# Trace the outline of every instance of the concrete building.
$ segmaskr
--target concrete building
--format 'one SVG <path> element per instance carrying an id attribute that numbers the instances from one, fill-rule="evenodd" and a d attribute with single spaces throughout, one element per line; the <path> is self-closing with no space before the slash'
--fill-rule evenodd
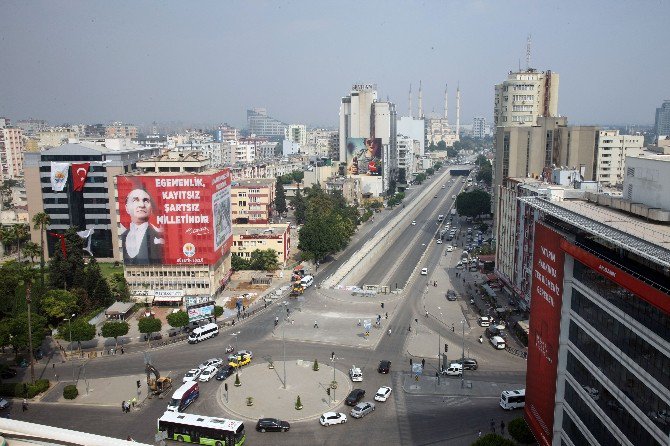
<path id="1" fill-rule="evenodd" d="M 114 183 L 115 176 L 136 170 L 138 161 L 160 154 L 158 149 L 130 146 L 117 150 L 90 143 L 67 144 L 40 152 L 29 152 L 25 154 L 24 173 L 27 202 L 30 219 L 37 213 L 44 212 L 51 217 L 51 225 L 47 228 L 49 232 L 62 233 L 72 226 L 80 230 L 94 229 L 91 241 L 91 251 L 96 258 L 109 261 L 121 260 L 117 222 L 116 197 Z M 92 163 L 82 192 L 73 191 L 71 178 L 67 181 L 65 189 L 61 192 L 53 191 L 50 178 L 52 162 L 67 163 Z M 58 240 L 53 237 L 47 237 L 47 259 L 58 245 Z M 40 244 L 40 232 L 31 227 L 31 241 Z"/>
<path id="2" fill-rule="evenodd" d="M 215 135 L 217 142 L 230 141 L 236 141 L 239 137 L 239 130 L 236 128 L 227 124 L 221 124 L 215 132 Z"/>
<path id="3" fill-rule="evenodd" d="M 105 126 L 105 138 L 124 138 L 133 139 L 137 138 L 138 134 L 138 130 L 136 126 L 132 125 L 124 124 L 120 122 L 116 122 L 111 125 Z"/>
<path id="4" fill-rule="evenodd" d="M 232 220 L 234 224 L 268 224 L 273 213 L 275 192 L 275 179 L 264 179 L 257 178 L 253 179 L 235 181 L 232 183 L 231 198 L 231 208 Z"/>
<path id="5" fill-rule="evenodd" d="M 287 126 L 288 125 L 267 115 L 267 110 L 264 108 L 254 108 L 247 111 L 247 116 L 248 130 L 251 135 L 266 137 L 284 136 Z"/>
<path id="6" fill-rule="evenodd" d="M 494 118 L 494 126 L 534 126 L 538 117 L 553 117 L 558 116 L 558 101 L 559 75 L 550 71 L 543 72 L 532 69 L 522 71 L 510 72 L 507 79 L 500 84 L 495 85 Z"/>
<path id="7" fill-rule="evenodd" d="M 337 131 L 324 129 L 313 129 L 307 131 L 306 145 L 305 150 L 308 154 L 319 157 L 325 157 L 333 159 L 333 154 L 336 153 L 335 159 L 339 159 L 339 136 Z"/>
<path id="8" fill-rule="evenodd" d="M 485 138 L 490 133 L 487 126 L 485 117 L 478 116 L 473 118 L 473 123 L 472 134 L 474 138 Z"/>
<path id="9" fill-rule="evenodd" d="M 670 155 L 657 155 L 655 156 L 630 156 L 626 158 L 626 171 L 623 183 L 623 198 L 634 203 L 639 203 L 651 208 L 670 210 Z"/>
<path id="10" fill-rule="evenodd" d="M 655 122 L 655 133 L 658 137 L 662 135 L 670 135 L 670 100 L 664 100 L 661 106 L 656 109 Z"/>
<path id="11" fill-rule="evenodd" d="M 418 159 L 421 158 L 420 150 L 421 142 L 406 135 L 399 134 L 397 137 L 398 169 L 404 169 L 406 181 L 410 181 L 415 173 L 418 171 Z"/>
<path id="12" fill-rule="evenodd" d="M 307 143 L 307 133 L 306 126 L 301 124 L 292 124 L 287 126 L 285 131 L 284 138 L 292 142 L 300 144 L 301 146 L 305 146 Z"/>
<path id="13" fill-rule="evenodd" d="M 620 135 L 618 130 L 601 130 L 598 133 L 596 154 L 597 153 L 595 180 L 605 186 L 617 186 L 623 183 L 625 168 L 625 161 L 627 156 L 637 156 L 642 153 L 644 145 L 644 136 L 640 135 Z"/>
<path id="14" fill-rule="evenodd" d="M 255 250 L 265 250 L 272 249 L 277 253 L 277 257 L 280 264 L 285 267 L 290 258 L 291 248 L 290 228 L 288 223 L 283 223 L 279 224 L 255 224 L 233 225 L 233 244 L 230 252 L 248 260 Z"/>
<path id="15" fill-rule="evenodd" d="M 274 142 L 263 142 L 255 146 L 255 160 L 268 160 L 276 157 L 277 155 L 276 151 L 278 143 Z"/>
<path id="16" fill-rule="evenodd" d="M 599 196 L 589 201 L 550 201 L 540 197 L 519 198 L 540 215 L 534 226 L 533 259 L 526 267 L 532 271 L 531 300 L 524 415 L 539 445 L 667 445 L 670 432 L 668 417 L 670 410 L 670 292 L 670 231 L 666 222 L 654 222 L 602 204 Z M 668 217 L 670 209 L 659 209 Z"/>
<path id="17" fill-rule="evenodd" d="M 402 135 L 410 138 L 413 140 L 419 141 L 419 155 L 422 156 L 425 154 L 425 142 L 426 138 L 425 127 L 425 120 L 422 118 L 416 118 L 405 116 L 398 118 L 397 127 L 397 131 L 398 135 Z"/>
<path id="18" fill-rule="evenodd" d="M 178 145 L 172 150 L 178 153 L 186 154 L 191 153 L 198 153 L 210 160 L 210 166 L 213 168 L 220 168 L 227 164 L 228 161 L 224 155 L 224 152 L 222 148 L 222 143 L 211 141 L 206 141 L 198 142 L 193 141 Z"/>
<path id="19" fill-rule="evenodd" d="M 372 135 L 376 138 L 381 138 L 382 146 L 382 194 L 389 190 L 390 182 L 397 179 L 398 162 L 397 141 L 397 119 L 396 115 L 395 104 L 391 102 L 374 102 L 372 109 Z"/>
<path id="20" fill-rule="evenodd" d="M 354 176 L 348 177 L 334 176 L 325 180 L 325 190 L 328 192 L 334 192 L 336 191 L 342 194 L 347 203 L 351 205 L 361 205 L 363 198 L 363 190 L 360 178 Z M 295 196 L 294 192 L 291 196 Z"/>
<path id="21" fill-rule="evenodd" d="M 342 98 L 340 108 L 339 141 L 340 161 L 346 161 L 346 144 L 347 138 L 371 138 L 372 110 L 372 104 L 377 101 L 377 92 L 375 84 L 356 84 L 352 86 L 350 95 Z"/>
<path id="22" fill-rule="evenodd" d="M 177 172 L 185 173 L 189 172 L 196 173 L 207 171 L 211 166 L 210 159 L 206 156 L 199 152 L 187 152 L 183 153 L 172 151 L 168 151 L 157 156 L 142 160 L 137 161 L 136 167 L 143 173 L 154 173 Z"/>
<path id="23" fill-rule="evenodd" d="M 16 126 L 22 129 L 24 135 L 28 136 L 32 136 L 36 135 L 41 132 L 47 130 L 48 126 L 47 122 L 44 120 L 29 118 L 31 119 L 19 120 L 16 122 Z M 0 117 L 0 122 L 2 119 Z M 2 126 L 1 121 L 0 126 Z"/>
<path id="24" fill-rule="evenodd" d="M 23 176 L 24 155 L 25 151 L 24 144 L 24 139 L 21 128 L 16 127 L 4 126 L 0 128 L 0 182 L 9 179 L 16 179 Z"/>
<path id="25" fill-rule="evenodd" d="M 38 145 L 40 148 L 57 147 L 64 144 L 69 142 L 70 140 L 77 139 L 78 135 L 75 131 L 68 129 L 50 129 L 37 133 L 38 141 Z"/>
<path id="26" fill-rule="evenodd" d="M 304 167 L 303 161 L 292 159 L 286 160 L 275 160 L 271 162 L 261 162 L 249 164 L 232 166 L 228 168 L 231 172 L 231 177 L 233 181 L 238 181 L 254 179 L 276 179 L 276 177 L 291 173 L 294 171 L 302 171 Z"/>

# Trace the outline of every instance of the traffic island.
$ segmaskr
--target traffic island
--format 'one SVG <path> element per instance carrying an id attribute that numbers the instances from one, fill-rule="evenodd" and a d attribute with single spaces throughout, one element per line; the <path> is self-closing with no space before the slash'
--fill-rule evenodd
<path id="1" fill-rule="evenodd" d="M 241 418 L 249 420 L 256 420 L 262 417 L 273 417 L 288 421 L 295 421 L 318 418 L 324 412 L 337 410 L 343 403 L 344 399 L 352 389 L 352 384 L 346 374 L 335 368 L 335 379 L 338 384 L 336 389 L 332 389 L 333 367 L 320 365 L 319 370 L 314 370 L 314 360 L 296 360 L 294 361 L 274 361 L 274 369 L 268 368 L 267 363 L 259 363 L 244 367 L 238 372 L 240 380 L 244 382 L 244 386 L 236 388 L 230 378 L 219 385 L 217 393 L 217 402 L 224 411 L 230 414 L 230 418 Z M 286 386 L 284 386 L 284 365 L 286 372 Z M 254 402 L 248 406 L 249 397 Z M 301 408 L 296 407 L 298 400 Z M 228 391 L 224 384 L 228 383 Z"/>

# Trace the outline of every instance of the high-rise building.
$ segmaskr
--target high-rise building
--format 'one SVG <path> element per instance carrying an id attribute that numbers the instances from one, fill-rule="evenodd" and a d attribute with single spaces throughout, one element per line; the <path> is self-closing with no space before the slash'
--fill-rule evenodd
<path id="1" fill-rule="evenodd" d="M 655 124 L 655 133 L 657 136 L 666 135 L 670 135 L 670 100 L 664 100 L 662 106 L 656 109 Z"/>
<path id="2" fill-rule="evenodd" d="M 267 110 L 264 108 L 255 108 L 247 110 L 247 120 L 249 133 L 253 135 L 264 137 L 284 136 L 287 125 L 284 123 L 267 115 Z"/>
<path id="3" fill-rule="evenodd" d="M 558 99 L 559 75 L 550 71 L 543 72 L 532 69 L 522 71 L 510 72 L 507 79 L 500 84 L 495 85 L 494 120 L 494 126 L 530 126 L 535 124 L 538 117 L 553 117 L 558 116 Z"/>
<path id="4" fill-rule="evenodd" d="M 0 181 L 7 179 L 15 179 L 23 175 L 24 153 L 25 153 L 24 140 L 22 129 L 17 127 L 5 126 L 0 128 Z"/>
<path id="5" fill-rule="evenodd" d="M 339 143 L 340 157 L 340 161 L 346 161 L 346 144 L 347 138 L 371 138 L 371 121 L 372 105 L 377 99 L 376 84 L 357 84 L 352 86 L 352 90 L 349 96 L 342 98 L 340 108 Z"/>
<path id="6" fill-rule="evenodd" d="M 488 132 L 486 121 L 485 117 L 473 117 L 473 125 L 472 134 L 474 138 L 483 138 L 487 136 Z"/>
<path id="7" fill-rule="evenodd" d="M 600 130 L 597 135 L 597 148 L 596 173 L 595 180 L 606 186 L 614 186 L 623 184 L 626 157 L 640 155 L 644 146 L 644 136 L 640 135 L 620 135 L 618 130 Z"/>
<path id="8" fill-rule="evenodd" d="M 419 142 L 419 150 L 416 154 L 423 156 L 425 152 L 425 123 L 423 118 L 414 118 L 410 116 L 403 116 L 398 118 L 397 127 L 398 136 L 399 135 L 410 138 Z"/>

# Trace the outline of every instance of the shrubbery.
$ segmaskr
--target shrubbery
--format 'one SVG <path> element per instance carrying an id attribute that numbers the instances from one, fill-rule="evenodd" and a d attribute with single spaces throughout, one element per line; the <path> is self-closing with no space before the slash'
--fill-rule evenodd
<path id="1" fill-rule="evenodd" d="M 0 395 L 11 397 L 32 398 L 37 395 L 46 391 L 50 386 L 48 379 L 38 379 L 35 384 L 21 383 L 6 383 L 0 384 Z"/>
<path id="2" fill-rule="evenodd" d="M 64 387 L 63 392 L 63 397 L 66 399 L 70 400 L 75 399 L 78 395 L 78 391 L 76 386 L 74 385 L 68 385 Z"/>
<path id="3" fill-rule="evenodd" d="M 509 434 L 518 442 L 522 444 L 531 444 L 535 443 L 535 439 L 526 422 L 523 417 L 518 417 L 509 422 L 508 429 Z"/>

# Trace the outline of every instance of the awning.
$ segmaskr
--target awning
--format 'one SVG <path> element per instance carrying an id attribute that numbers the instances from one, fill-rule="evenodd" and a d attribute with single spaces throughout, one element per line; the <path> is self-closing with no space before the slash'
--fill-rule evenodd
<path id="1" fill-rule="evenodd" d="M 156 296 L 153 298 L 153 302 L 181 302 L 183 298 L 183 296 L 172 296 L 167 295 L 163 296 Z"/>

